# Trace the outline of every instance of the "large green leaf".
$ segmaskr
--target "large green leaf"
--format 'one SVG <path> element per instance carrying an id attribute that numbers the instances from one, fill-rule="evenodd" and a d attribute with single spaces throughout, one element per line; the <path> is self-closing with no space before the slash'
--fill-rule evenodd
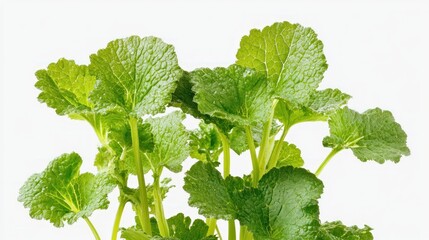
<path id="1" fill-rule="evenodd" d="M 410 154 L 410 150 L 407 146 L 407 136 L 400 126 L 395 120 L 391 112 L 377 108 L 368 110 L 362 114 L 345 107 L 332 115 L 329 121 L 330 131 L 330 136 L 324 138 L 323 143 L 324 147 L 330 147 L 338 150 L 345 149 L 351 149 L 356 157 L 362 161 L 373 160 L 383 164 L 386 160 L 390 160 L 394 162 L 398 162 L 402 156 L 406 156 Z"/>
<path id="2" fill-rule="evenodd" d="M 191 74 L 191 80 L 195 94 L 194 100 L 198 105 L 198 109 L 203 113 L 218 118 L 224 119 L 234 124 L 241 126 L 249 126 L 263 123 L 266 119 L 272 103 L 272 96 L 271 91 L 264 76 L 250 69 L 234 65 L 227 68 L 203 69 L 194 70 Z"/>
<path id="3" fill-rule="evenodd" d="M 317 37 L 316 33 L 312 29 L 304 27 L 298 24 L 292 24 L 288 22 L 281 22 L 265 27 L 262 31 L 257 29 L 251 30 L 249 35 L 243 37 L 240 43 L 240 47 L 237 53 L 237 64 L 255 69 L 260 72 L 266 75 L 270 84 L 275 90 L 275 95 L 280 98 L 293 102 L 300 103 L 305 102 L 311 94 L 319 85 L 327 68 L 326 60 L 323 51 L 323 44 Z"/>
<path id="4" fill-rule="evenodd" d="M 109 203 L 107 196 L 115 186 L 114 182 L 104 173 L 99 173 L 97 176 L 90 173 L 78 174 L 82 161 L 79 155 L 75 153 L 62 155 L 51 162 L 43 172 L 31 176 L 21 188 L 18 200 L 23 203 L 25 207 L 30 209 L 30 217 L 37 219 L 45 219 L 50 221 L 55 227 L 62 227 L 65 221 L 70 224 L 74 223 L 81 217 L 89 217 L 96 209 L 107 209 Z"/>
<path id="5" fill-rule="evenodd" d="M 274 168 L 262 177 L 257 188 L 253 188 L 242 179 L 237 177 L 228 177 L 224 180 L 220 173 L 214 168 L 213 164 L 205 164 L 199 161 L 186 173 L 184 189 L 190 194 L 189 205 L 199 208 L 199 213 L 207 217 L 213 217 L 227 220 L 238 219 L 241 225 L 245 225 L 253 234 L 256 240 L 267 239 L 279 240 L 290 239 L 314 239 L 320 227 L 319 218 L 319 210 L 317 201 L 322 193 L 323 189 L 322 182 L 306 170 L 292 167 Z"/>
<path id="6" fill-rule="evenodd" d="M 99 110 L 109 109 L 113 107 L 119 107 L 122 113 L 140 116 L 147 114 L 155 114 L 163 111 L 171 99 L 171 95 L 174 91 L 178 81 L 182 74 L 173 46 L 164 43 L 160 38 L 150 37 L 141 38 L 136 36 L 133 36 L 128 38 L 115 40 L 109 43 L 105 49 L 101 49 L 95 54 L 91 55 L 90 72 L 96 76 L 98 81 L 94 90 L 90 95 L 90 99 L 95 102 Z"/>

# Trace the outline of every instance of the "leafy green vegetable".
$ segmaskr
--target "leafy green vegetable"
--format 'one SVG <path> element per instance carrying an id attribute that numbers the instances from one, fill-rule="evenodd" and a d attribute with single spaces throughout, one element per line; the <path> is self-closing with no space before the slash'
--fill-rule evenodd
<path id="1" fill-rule="evenodd" d="M 410 151 L 406 144 L 407 136 L 399 124 L 395 122 L 391 112 L 382 110 L 378 108 L 369 110 L 361 114 L 346 107 L 336 112 L 329 121 L 330 131 L 331 135 L 324 138 L 323 143 L 324 146 L 336 149 L 351 149 L 356 157 L 362 161 L 373 160 L 383 164 L 387 160 L 398 162 L 402 156 L 410 155 Z"/>
<path id="2" fill-rule="evenodd" d="M 32 175 L 21 188 L 18 200 L 23 203 L 25 207 L 30 208 L 30 215 L 32 218 L 49 220 L 55 227 L 62 227 L 65 221 L 70 224 L 74 223 L 80 218 L 88 218 L 96 209 L 107 209 L 109 203 L 107 196 L 113 189 L 115 185 L 107 175 L 102 173 L 95 175 L 88 173 L 80 174 L 79 171 L 82 161 L 79 155 L 75 153 L 62 155 L 51 162 L 43 172 Z"/>
<path id="3" fill-rule="evenodd" d="M 310 28 L 306 28 L 298 24 L 292 24 L 288 22 L 281 22 L 265 27 L 262 31 L 255 29 L 251 30 L 249 35 L 243 37 L 240 43 L 240 47 L 237 53 L 237 64 L 247 67 L 253 68 L 266 75 L 270 84 L 275 91 L 275 95 L 280 98 L 299 103 L 305 102 L 310 96 L 313 91 L 317 88 L 323 77 L 323 74 L 327 68 L 327 64 L 323 51 L 323 44 L 317 37 L 316 33 Z"/>
<path id="4" fill-rule="evenodd" d="M 52 161 L 44 171 L 30 177 L 20 190 L 18 199 L 30 210 L 30 217 L 48 220 L 58 227 L 76 222 L 80 218 L 84 218 L 96 240 L 102 239 L 88 217 L 97 209 L 106 209 L 109 202 L 106 196 L 117 186 L 119 194 L 118 207 L 113 224 L 111 240 L 117 240 L 119 231 L 122 238 L 129 240 L 196 240 L 237 239 L 236 223 L 240 222 L 239 235 L 241 240 L 277 240 L 294 239 L 317 240 L 373 240 L 370 227 L 346 226 L 339 221 L 320 223 L 318 201 L 323 191 L 323 184 L 317 177 L 335 154 L 344 149 L 351 149 L 356 157 L 363 161 L 374 160 L 380 163 L 390 160 L 396 162 L 411 153 L 407 145 L 407 136 L 390 112 L 376 108 L 360 113 L 345 107 L 351 97 L 337 89 L 317 90 L 327 66 L 322 43 L 312 29 L 287 22 L 279 22 L 259 30 L 255 29 L 242 38 L 235 63 L 228 67 L 200 68 L 189 72 L 181 70 L 173 46 L 165 43 L 159 38 L 133 36 L 112 41 L 106 47 L 91 55 L 89 65 L 80 65 L 71 60 L 61 59 L 36 73 L 36 87 L 41 91 L 37 99 L 55 110 L 58 115 L 66 115 L 73 119 L 85 120 L 92 126 L 100 141 L 94 164 L 98 171 L 96 175 L 89 173 L 80 174 L 81 158 L 76 153 L 64 154 Z M 304 161 L 299 148 L 285 139 L 290 129 L 299 122 L 328 121 L 331 135 L 323 139 L 323 146 L 333 148 L 314 174 L 302 168 Z M 199 213 L 207 218 L 205 222 L 198 219 L 193 222 L 181 212 L 167 219 L 164 210 L 163 202 L 171 186 L 170 179 L 160 180 L 164 167 L 175 173 L 181 172 L 183 163 L 189 156 L 198 160 L 186 174 L 183 189 L 190 194 L 188 204 L 198 208 Z M 231 149 L 238 154 L 250 152 L 250 160 L 239 165 L 251 164 L 252 172 L 240 177 L 231 175 L 231 163 L 234 159 Z M 129 202 L 135 214 L 135 227 L 121 228 L 122 214 Z M 188 131 L 183 124 L 187 113 L 200 123 L 197 129 Z M 228 219 L 228 236 L 219 231 L 218 222 Z M 139 185 L 134 188 L 128 185 L 135 176 Z M 168 107 L 181 108 L 168 114 L 164 113 Z M 153 179 L 147 184 L 145 179 L 149 173 Z M 217 170 L 216 166 L 223 166 L 222 174 Z"/>

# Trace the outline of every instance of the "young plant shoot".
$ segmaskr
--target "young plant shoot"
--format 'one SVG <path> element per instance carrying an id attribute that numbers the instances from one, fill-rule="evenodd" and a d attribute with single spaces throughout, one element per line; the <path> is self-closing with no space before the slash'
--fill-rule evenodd
<path id="1" fill-rule="evenodd" d="M 91 55 L 89 65 L 80 65 L 71 60 L 61 59 L 36 73 L 37 81 L 35 85 L 40 91 L 39 101 L 54 109 L 58 115 L 89 122 L 99 140 L 98 152 L 93 161 L 98 173 L 80 173 L 82 158 L 76 153 L 65 153 L 50 162 L 46 169 L 30 177 L 20 189 L 18 200 L 28 209 L 32 218 L 49 220 L 56 228 L 84 220 L 88 226 L 88 233 L 95 239 L 101 239 L 94 223 L 89 219 L 94 211 L 109 208 L 108 195 L 116 188 L 119 192 L 119 204 L 112 222 L 111 240 L 211 240 L 220 239 L 237 240 L 373 240 L 370 227 L 345 226 L 341 221 L 325 222 L 320 218 L 318 200 L 322 197 L 324 186 L 318 176 L 338 152 L 348 149 L 362 162 L 372 160 L 381 164 L 388 160 L 398 163 L 402 157 L 410 154 L 407 144 L 407 136 L 389 111 L 376 108 L 360 113 L 345 106 L 351 96 L 336 89 L 318 89 L 327 66 L 322 43 L 312 29 L 287 22 L 279 22 L 260 30 L 254 29 L 241 39 L 236 62 L 227 67 L 203 68 L 187 71 L 180 67 L 173 46 L 165 43 L 159 38 L 134 36 L 109 42 L 106 47 Z M 314 171 L 303 168 L 305 161 L 298 146 L 286 140 L 288 132 L 296 123 L 322 121 L 329 125 L 330 135 L 321 140 L 324 146 L 332 149 L 328 155 L 320 157 L 320 167 Z M 164 211 L 164 201 L 171 186 L 170 179 L 162 177 L 166 170 L 177 174 L 182 171 L 182 163 L 190 157 L 195 162 L 185 175 L 183 190 L 189 195 L 188 205 L 196 207 L 205 220 L 192 220 L 179 210 L 172 214 Z M 247 164 L 252 165 L 252 171 L 243 176 L 232 176 L 230 167 L 233 160 L 231 150 L 240 155 L 247 151 Z M 188 115 L 200 120 L 197 130 L 188 131 L 182 122 Z M 133 211 L 135 222 L 134 226 L 124 226 L 121 221 L 124 211 Z M 218 225 L 227 220 L 228 232 L 221 232 Z M 128 184 L 130 178 L 137 178 L 138 186 L 134 188 Z M 221 162 L 224 169 L 217 169 Z"/>

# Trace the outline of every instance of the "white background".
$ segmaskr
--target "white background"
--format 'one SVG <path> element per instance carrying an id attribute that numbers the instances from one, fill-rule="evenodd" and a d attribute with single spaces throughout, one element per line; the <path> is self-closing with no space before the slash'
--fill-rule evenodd
<path id="1" fill-rule="evenodd" d="M 429 65 L 428 4 L 422 1 L 359 1 L 345 3 L 341 1 L 299 1 L 294 2 L 280 1 L 194 1 L 156 2 L 98 1 L 7 1 L 1 7 L 1 103 L 1 145 L 0 239 L 93 239 L 84 221 L 58 229 L 46 222 L 31 219 L 17 198 L 19 188 L 31 174 L 42 171 L 51 159 L 65 152 L 77 151 L 85 160 L 82 171 L 96 171 L 92 164 L 97 145 L 97 141 L 88 124 L 57 116 L 53 111 L 37 101 L 38 90 L 33 86 L 36 80 L 34 72 L 63 57 L 85 64 L 89 62 L 88 56 L 114 39 L 135 35 L 143 36 L 156 35 L 175 46 L 181 66 L 187 70 L 202 67 L 226 66 L 234 62 L 240 39 L 253 28 L 260 28 L 278 21 L 298 22 L 315 30 L 324 44 L 329 67 L 320 88 L 337 87 L 353 96 L 349 106 L 360 111 L 375 107 L 391 110 L 408 135 L 408 142 L 413 154 L 397 164 L 389 163 L 382 165 L 372 162 L 362 163 L 346 150 L 334 158 L 320 176 L 326 186 L 320 203 L 322 221 L 341 219 L 345 224 L 362 226 L 366 224 L 373 226 L 376 240 L 418 240 L 429 239 L 428 217 L 428 122 L 428 73 Z M 302 149 L 307 168 L 314 171 L 329 150 L 322 147 L 321 140 L 328 132 L 327 123 L 308 123 L 293 128 L 287 138 Z M 187 195 L 181 188 L 183 175 L 179 174 L 175 181 L 176 187 L 169 195 L 165 203 L 167 215 L 171 216 L 182 211 L 193 217 L 197 217 L 195 209 L 187 207 Z M 91 218 L 104 240 L 109 238 L 116 206 L 116 191 L 110 197 L 112 204 L 109 210 L 95 212 Z M 241 174 L 251 168 L 247 154 L 233 159 L 233 174 Z M 131 210 L 127 208 L 123 222 L 124 227 L 132 223 Z M 187 121 L 188 128 L 195 128 L 195 122 Z M 194 161 L 188 160 L 185 169 Z"/>

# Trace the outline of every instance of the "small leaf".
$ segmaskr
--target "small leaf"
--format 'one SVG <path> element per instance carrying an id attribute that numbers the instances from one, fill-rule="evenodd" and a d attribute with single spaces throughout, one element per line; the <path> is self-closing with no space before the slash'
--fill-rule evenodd
<path id="1" fill-rule="evenodd" d="M 327 222 L 323 224 L 320 228 L 319 233 L 316 240 L 374 240 L 373 236 L 371 232 L 372 229 L 366 225 L 364 228 L 359 228 L 355 226 L 348 227 L 344 225 L 339 220 L 334 222 Z"/>
<path id="2" fill-rule="evenodd" d="M 222 151 L 222 143 L 215 125 L 211 123 L 207 124 L 203 122 L 199 123 L 199 128 L 191 132 L 190 137 L 190 156 L 194 158 L 205 162 L 209 161 L 210 162 L 214 162 L 218 161 L 219 156 Z"/>
<path id="3" fill-rule="evenodd" d="M 41 173 L 35 174 L 28 179 L 25 184 L 21 187 L 18 200 L 23 203 L 26 208 L 30 208 L 30 217 L 37 219 L 45 219 L 50 221 L 55 227 L 62 227 L 65 221 L 70 224 L 74 223 L 81 217 L 89 217 L 96 209 L 107 209 L 109 203 L 107 196 L 115 187 L 114 182 L 104 173 L 100 173 L 95 176 L 90 173 L 78 174 L 82 161 L 79 155 L 75 153 L 62 155 L 51 162 L 45 170 Z"/>
<path id="4" fill-rule="evenodd" d="M 330 136 L 324 138 L 323 143 L 324 146 L 338 149 L 351 149 L 356 157 L 362 161 L 373 160 L 380 163 L 384 163 L 387 159 L 398 163 L 401 157 L 409 155 L 410 151 L 406 144 L 407 140 L 407 136 L 399 124 L 395 122 L 393 115 L 388 111 L 382 110 L 378 108 L 369 110 L 361 114 L 348 108 L 345 108 L 332 115 L 329 121 L 330 131 Z"/>
<path id="5" fill-rule="evenodd" d="M 325 89 L 325 90 L 313 92 L 307 101 L 300 103 L 293 103 L 285 100 L 279 101 L 276 107 L 275 116 L 281 122 L 286 126 L 290 127 L 295 124 L 303 122 L 314 121 L 324 121 L 328 120 L 329 115 L 333 114 L 337 110 L 344 106 L 350 98 L 350 96 L 342 92 L 337 89 Z"/>
<path id="6" fill-rule="evenodd" d="M 179 172 L 182 168 L 182 163 L 189 155 L 189 147 L 188 143 L 189 135 L 182 122 L 186 116 L 181 112 L 177 111 L 169 114 L 163 117 L 147 119 L 147 122 L 151 125 L 154 143 L 154 147 L 152 152 L 146 153 L 147 159 L 150 163 L 151 168 L 153 172 L 159 174 L 159 168 L 165 167 L 174 172 Z"/>
<path id="7" fill-rule="evenodd" d="M 282 145 L 278 160 L 277 161 L 277 167 L 291 166 L 294 167 L 302 167 L 304 163 L 304 161 L 301 156 L 301 151 L 293 144 L 292 144 L 285 142 L 276 141 L 275 144 L 280 144 Z"/>

